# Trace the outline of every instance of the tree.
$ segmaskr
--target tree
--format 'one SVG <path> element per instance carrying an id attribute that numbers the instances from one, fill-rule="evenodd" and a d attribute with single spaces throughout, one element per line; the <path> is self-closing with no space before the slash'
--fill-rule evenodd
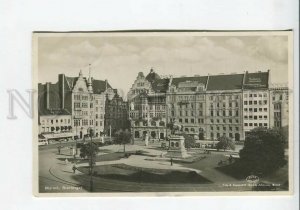
<path id="1" fill-rule="evenodd" d="M 123 130 L 120 130 L 116 132 L 116 136 L 115 141 L 116 143 L 124 146 L 123 149 L 124 147 L 124 153 L 125 155 L 125 145 L 131 142 L 131 132 L 127 129 Z"/>
<path id="2" fill-rule="evenodd" d="M 195 140 L 193 136 L 187 134 L 183 134 L 183 136 L 185 139 L 184 144 L 185 142 L 185 148 L 189 149 L 195 145 Z"/>
<path id="3" fill-rule="evenodd" d="M 240 159 L 241 165 L 246 168 L 244 169 L 249 173 L 266 174 L 274 171 L 279 168 L 283 166 L 286 162 L 284 158 L 284 137 L 278 129 L 256 128 L 247 133 L 245 142 L 244 147 L 240 152 Z"/>
<path id="4" fill-rule="evenodd" d="M 99 152 L 100 151 L 97 145 L 93 142 L 88 142 L 90 143 L 84 144 L 82 145 L 80 149 L 80 157 L 83 158 L 87 158 L 91 161 L 89 161 L 89 165 L 90 167 L 96 164 L 95 163 L 96 156 Z"/>
<path id="5" fill-rule="evenodd" d="M 234 150 L 235 148 L 234 142 L 232 141 L 233 140 L 225 136 L 222 136 L 218 138 L 218 143 L 216 145 L 217 150 L 223 149 L 225 151 L 227 149 L 229 149 Z"/>

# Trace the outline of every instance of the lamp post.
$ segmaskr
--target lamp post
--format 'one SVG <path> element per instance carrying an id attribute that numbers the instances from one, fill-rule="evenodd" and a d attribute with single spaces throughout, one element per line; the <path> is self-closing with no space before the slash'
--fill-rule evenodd
<path id="1" fill-rule="evenodd" d="M 93 140 L 92 138 L 93 134 L 93 130 L 94 129 L 90 128 L 90 136 L 91 140 L 90 145 L 90 191 L 93 192 L 93 155 L 92 146 Z"/>

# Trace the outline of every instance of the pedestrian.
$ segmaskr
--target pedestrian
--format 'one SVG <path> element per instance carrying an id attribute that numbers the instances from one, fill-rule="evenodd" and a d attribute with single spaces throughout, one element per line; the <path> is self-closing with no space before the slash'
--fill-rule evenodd
<path id="1" fill-rule="evenodd" d="M 77 169 L 76 165 L 74 164 L 72 168 L 74 175 L 75 173 L 75 172 Z"/>
<path id="2" fill-rule="evenodd" d="M 58 148 L 58 153 L 60 156 L 61 149 L 59 145 Z"/>
<path id="3" fill-rule="evenodd" d="M 171 167 L 173 164 L 173 159 L 171 157 L 170 163 L 171 161 Z"/>
<path id="4" fill-rule="evenodd" d="M 65 162 L 66 166 L 68 163 L 68 159 L 66 157 Z"/>

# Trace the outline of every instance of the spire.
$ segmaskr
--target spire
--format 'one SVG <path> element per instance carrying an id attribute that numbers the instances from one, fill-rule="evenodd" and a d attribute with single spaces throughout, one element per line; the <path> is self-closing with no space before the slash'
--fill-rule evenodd
<path id="1" fill-rule="evenodd" d="M 87 84 L 88 82 L 88 90 L 91 94 L 93 91 L 92 85 L 91 70 L 91 64 L 89 64 L 89 76 Z"/>
<path id="2" fill-rule="evenodd" d="M 79 77 L 82 77 L 82 70 L 80 68 Z"/>

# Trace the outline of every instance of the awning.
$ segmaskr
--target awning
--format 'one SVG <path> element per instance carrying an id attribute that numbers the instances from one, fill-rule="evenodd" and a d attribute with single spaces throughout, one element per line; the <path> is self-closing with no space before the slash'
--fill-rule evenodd
<path id="1" fill-rule="evenodd" d="M 64 138 L 68 138 L 73 137 L 73 134 L 71 133 L 54 133 L 50 134 L 43 134 L 43 136 L 47 139 L 51 139 Z"/>

